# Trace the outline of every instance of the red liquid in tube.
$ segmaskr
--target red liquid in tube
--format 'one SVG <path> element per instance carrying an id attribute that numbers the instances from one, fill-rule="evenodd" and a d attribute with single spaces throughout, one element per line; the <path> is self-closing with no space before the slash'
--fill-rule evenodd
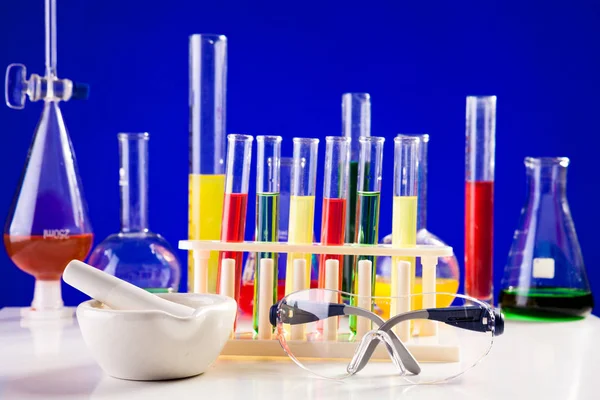
<path id="1" fill-rule="evenodd" d="M 465 189 L 466 196 L 465 207 L 465 293 L 482 301 L 491 301 L 493 293 L 493 209 L 494 181 L 467 181 Z"/>

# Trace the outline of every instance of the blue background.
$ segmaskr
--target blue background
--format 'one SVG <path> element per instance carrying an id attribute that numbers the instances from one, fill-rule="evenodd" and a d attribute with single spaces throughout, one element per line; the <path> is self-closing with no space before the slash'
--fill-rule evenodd
<path id="1" fill-rule="evenodd" d="M 227 133 L 276 134 L 284 136 L 284 153 L 291 156 L 291 137 L 322 137 L 341 134 L 340 109 L 342 92 L 369 92 L 372 97 L 372 134 L 387 137 L 380 237 L 390 232 L 392 153 L 391 139 L 397 133 L 426 132 L 430 134 L 429 229 L 453 246 L 462 266 L 464 218 L 464 129 L 465 95 L 498 95 L 495 218 L 495 284 L 496 294 L 525 194 L 523 157 L 528 156 L 568 156 L 572 161 L 568 176 L 568 198 L 594 292 L 600 294 L 600 254 L 594 251 L 600 216 L 590 179 L 597 176 L 600 53 L 598 49 L 600 23 L 598 2 L 569 2 L 562 5 L 545 2 L 415 2 L 339 1 L 303 2 L 179 1 L 165 2 L 60 0 L 58 6 L 58 76 L 91 84 L 91 98 L 85 102 L 67 102 L 61 108 L 74 145 L 97 243 L 119 228 L 118 153 L 116 134 L 121 131 L 146 131 L 150 132 L 150 227 L 175 245 L 187 236 L 188 116 L 188 35 L 195 33 L 221 33 L 229 38 Z M 0 1 L 0 68 L 21 61 L 33 72 L 44 74 L 44 9 L 42 0 Z M 30 103 L 20 113 L 0 106 L 0 171 L 0 219 L 6 217 L 41 110 L 41 103 Z M 34 279 L 15 268 L 0 245 L 0 306 L 30 304 Z M 74 305 L 86 297 L 64 286 L 65 303 Z M 247 239 L 252 237 L 254 208 L 248 208 Z M 317 195 L 322 195 L 321 167 Z M 323 161 L 324 145 L 322 141 L 319 160 Z M 183 263 L 187 254 L 177 249 Z"/>

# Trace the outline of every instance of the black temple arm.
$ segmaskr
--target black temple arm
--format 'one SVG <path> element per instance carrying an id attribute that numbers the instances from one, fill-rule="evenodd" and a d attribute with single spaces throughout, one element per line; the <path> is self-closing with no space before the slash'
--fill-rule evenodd
<path id="1" fill-rule="evenodd" d="M 279 303 L 273 305 L 270 310 L 270 324 L 276 327 L 278 314 L 282 322 L 291 325 L 302 324 L 319 321 L 331 317 L 344 315 L 344 304 L 330 303 L 324 303 L 308 301 L 298 301 L 291 304 L 282 303 L 280 306 Z"/>
<path id="2" fill-rule="evenodd" d="M 495 326 L 495 334 L 498 335 L 502 334 L 504 325 L 503 316 L 496 310 L 494 310 L 494 326 L 491 322 L 492 318 L 488 309 L 477 306 L 468 306 L 464 307 L 454 306 L 456 307 L 436 308 L 426 309 L 429 315 L 428 319 L 438 321 L 464 329 L 481 332 L 486 332 L 491 331 Z"/>

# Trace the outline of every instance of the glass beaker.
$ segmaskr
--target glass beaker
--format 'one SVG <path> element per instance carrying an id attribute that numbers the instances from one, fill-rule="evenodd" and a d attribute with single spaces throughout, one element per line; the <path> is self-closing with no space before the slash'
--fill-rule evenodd
<path id="1" fill-rule="evenodd" d="M 178 291 L 181 270 L 180 263 L 170 244 L 159 234 L 150 231 L 148 224 L 148 133 L 118 133 L 120 157 L 119 181 L 121 196 L 121 232 L 110 235 L 95 248 L 89 258 L 88 263 L 105 272 L 152 292 L 163 292 Z"/>
<path id="2" fill-rule="evenodd" d="M 56 12 L 56 0 L 45 0 L 46 24 L 45 51 L 46 56 L 45 75 L 32 74 L 27 81 L 25 65 L 11 64 L 6 71 L 5 90 L 6 103 L 11 108 L 24 109 L 26 99 L 44 102 L 42 114 L 36 128 L 21 177 L 9 211 L 4 231 L 4 242 L 8 256 L 22 270 L 36 278 L 32 307 L 21 310 L 24 318 L 41 318 L 70 317 L 73 311 L 63 307 L 60 278 L 68 262 L 73 259 L 84 260 L 93 244 L 93 232 L 88 216 L 87 206 L 72 144 L 58 102 L 74 99 L 83 99 L 87 97 L 87 86 L 76 84 L 67 79 L 58 79 L 57 74 Z"/>
<path id="3" fill-rule="evenodd" d="M 190 240 L 219 240 L 221 233 L 221 221 L 225 191 L 226 109 L 227 51 L 227 39 L 224 35 L 202 34 L 194 34 L 189 37 L 189 128 L 190 156 L 188 214 L 188 236 Z M 212 251 L 210 257 L 208 268 L 208 293 L 216 293 L 216 288 L 219 251 Z M 200 288 L 194 288 L 194 273 L 193 252 L 190 251 L 188 257 L 188 292 L 196 292 Z"/>
<path id="4" fill-rule="evenodd" d="M 428 134 L 407 134 L 403 136 L 417 136 L 420 141 L 419 146 L 417 168 L 418 181 L 417 210 L 417 228 L 416 245 L 448 246 L 444 241 L 427 229 L 428 163 L 428 148 L 430 138 Z M 436 287 L 437 292 L 458 293 L 460 274 L 459 265 L 456 257 L 453 253 L 452 256 L 439 257 L 436 272 L 437 276 Z M 377 257 L 377 273 L 376 296 L 390 296 L 391 257 Z M 422 266 L 420 257 L 416 257 L 415 264 L 415 281 L 413 293 L 422 293 Z M 392 234 L 388 234 L 383 238 L 382 243 L 392 244 Z M 384 309 L 382 317 L 388 317 Z"/>
<path id="5" fill-rule="evenodd" d="M 527 186 L 526 202 L 521 214 L 505 268 L 499 302 L 503 312 L 508 317 L 521 317 L 527 319 L 570 319 L 583 317 L 591 312 L 594 304 L 578 239 L 566 195 L 567 168 L 570 160 L 564 157 L 552 158 L 538 158 L 526 157 L 525 162 Z"/>

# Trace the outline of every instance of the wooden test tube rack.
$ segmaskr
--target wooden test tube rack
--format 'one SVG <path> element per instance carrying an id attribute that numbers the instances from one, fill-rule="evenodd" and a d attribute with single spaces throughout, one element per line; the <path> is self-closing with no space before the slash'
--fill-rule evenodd
<path id="1" fill-rule="evenodd" d="M 294 244 L 279 242 L 227 242 L 203 240 L 183 240 L 178 243 L 180 249 L 192 251 L 194 263 L 194 278 L 193 291 L 197 293 L 208 293 L 208 264 L 211 251 L 294 253 L 343 255 L 420 257 L 422 268 L 422 308 L 436 308 L 436 296 L 432 293 L 436 291 L 436 270 L 438 258 L 452 255 L 452 248 L 447 246 L 417 245 L 406 247 L 396 247 L 384 244 L 370 245 L 347 244 L 332 246 L 317 244 Z M 440 327 L 435 321 L 421 321 L 420 331 L 426 333 L 426 340 L 412 341 L 409 330 L 402 327 L 395 328 L 396 332 L 409 350 L 419 362 L 454 362 L 459 360 L 459 346 L 451 340 L 439 341 Z M 271 332 L 271 327 L 266 333 L 264 320 L 259 326 L 258 335 L 254 335 L 250 326 L 247 332 L 241 330 L 244 326 L 238 323 L 238 331 L 234 333 L 222 351 L 222 355 L 231 356 L 272 357 L 287 357 L 279 342 Z M 331 358 L 344 358 L 351 357 L 356 347 L 356 343 L 332 340 L 322 341 L 295 340 L 293 331 L 292 336 L 286 341 L 294 346 L 295 357 L 322 357 L 324 353 Z M 398 293 L 390 295 L 403 296 L 409 295 L 410 286 L 405 283 L 410 264 L 401 260 L 391 268 L 398 268 L 396 276 L 402 281 L 392 285 Z M 232 285 L 235 266 L 230 259 L 223 263 L 220 293 L 232 296 Z M 326 288 L 337 288 L 338 266 L 336 262 L 326 264 Z M 298 277 L 304 276 L 303 268 L 309 268 L 302 259 L 296 259 L 294 265 L 294 274 Z M 378 346 L 373 358 L 388 359 L 385 346 Z M 271 304 L 260 301 L 259 315 L 265 319 Z M 409 301 L 404 304 L 391 304 L 395 312 L 408 311 Z M 370 262 L 366 260 L 366 264 L 359 265 L 359 273 L 370 275 Z M 359 296 L 370 296 L 370 286 L 365 293 L 366 285 L 359 289 Z M 277 271 L 267 271 L 262 278 L 270 281 Z M 327 326 L 324 333 L 331 337 L 336 336 L 338 332 L 329 332 Z M 272 260 L 261 260 L 268 262 L 263 266 L 273 268 Z M 272 294 L 263 294 L 264 299 L 272 298 Z M 255 280 L 261 278 L 255 271 Z M 303 281 L 300 286 L 309 284 Z M 273 287 L 267 284 L 260 287 Z"/>

